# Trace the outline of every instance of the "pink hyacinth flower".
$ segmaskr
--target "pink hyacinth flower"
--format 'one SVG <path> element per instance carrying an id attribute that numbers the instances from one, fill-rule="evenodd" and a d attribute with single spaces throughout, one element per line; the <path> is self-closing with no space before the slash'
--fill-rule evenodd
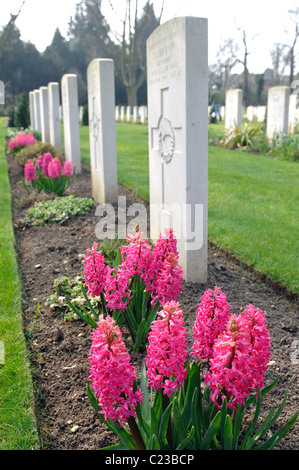
<path id="1" fill-rule="evenodd" d="M 43 155 L 39 155 L 37 158 L 36 163 L 36 167 L 40 167 L 42 168 L 43 159 L 44 157 Z"/>
<path id="2" fill-rule="evenodd" d="M 195 356 L 199 361 L 208 360 L 212 357 L 214 343 L 218 336 L 226 329 L 227 323 L 230 317 L 230 307 L 227 301 L 226 295 L 216 286 L 214 290 L 208 289 L 201 298 L 201 302 L 198 307 L 196 319 L 193 329 L 193 346 L 191 355 Z"/>
<path id="3" fill-rule="evenodd" d="M 136 377 L 133 367 L 130 360 L 130 356 L 126 350 L 121 331 L 112 317 L 107 316 L 106 320 L 100 317 L 97 328 L 94 331 L 92 338 L 92 344 L 89 359 L 91 365 L 90 376 L 93 388 L 99 404 L 102 409 L 99 413 L 104 414 L 106 420 L 114 421 L 118 420 L 121 426 L 131 417 L 129 416 L 137 417 L 136 410 L 138 403 L 142 402 L 143 393 L 141 392 L 139 386 L 134 392 L 133 388 Z"/>
<path id="4" fill-rule="evenodd" d="M 153 386 L 154 390 L 163 389 L 163 394 L 170 397 L 172 393 L 177 391 L 179 387 L 182 387 L 187 376 L 187 372 L 184 366 L 187 359 L 187 333 L 184 324 L 183 313 L 178 302 L 172 301 L 166 304 L 161 312 L 158 313 L 159 318 L 153 322 L 148 337 L 148 341 L 146 361 L 148 372 L 148 385 Z"/>
<path id="5" fill-rule="evenodd" d="M 28 160 L 25 165 L 24 168 L 24 173 L 25 179 L 26 181 L 30 181 L 35 180 L 36 176 L 34 164 L 33 164 L 32 160 Z"/>
<path id="6" fill-rule="evenodd" d="M 183 271 L 182 267 L 178 263 L 178 256 L 175 256 L 171 251 L 163 261 L 163 265 L 157 277 L 155 284 L 154 292 L 152 294 L 152 304 L 154 304 L 158 299 L 162 305 L 172 300 L 176 300 L 178 297 L 182 289 L 183 279 Z"/>
<path id="7" fill-rule="evenodd" d="M 48 176 L 48 166 L 49 164 L 52 160 L 52 156 L 50 152 L 48 152 L 44 154 L 42 164 L 42 171 L 44 175 L 44 176 Z"/>
<path id="8" fill-rule="evenodd" d="M 72 161 L 66 161 L 64 164 L 63 169 L 63 173 L 61 173 L 65 176 L 67 176 L 71 177 L 73 172 L 73 165 Z"/>
<path id="9" fill-rule="evenodd" d="M 265 372 L 268 366 L 270 354 L 270 340 L 269 333 L 266 327 L 264 313 L 250 305 L 240 316 L 233 315 L 230 320 L 226 331 L 221 334 L 215 342 L 213 350 L 213 355 L 210 361 L 210 370 L 205 377 L 205 383 L 210 383 L 210 388 L 212 393 L 211 399 L 219 409 L 225 396 L 230 402 L 227 406 L 234 409 L 237 403 L 244 405 L 246 399 L 255 389 L 256 393 L 258 387 L 262 388 Z"/>
<path id="10" fill-rule="evenodd" d="M 88 286 L 88 293 L 94 296 L 98 296 L 104 292 L 104 288 L 106 280 L 107 272 L 107 267 L 105 264 L 105 259 L 101 251 L 97 251 L 97 243 L 94 243 L 91 250 L 89 247 L 86 251 L 86 255 L 83 262 L 84 267 L 84 271 L 85 285 Z"/>
<path id="11" fill-rule="evenodd" d="M 61 162 L 60 161 L 58 157 L 55 157 L 49 162 L 48 167 L 48 176 L 52 178 L 57 178 L 59 177 L 62 170 Z"/>

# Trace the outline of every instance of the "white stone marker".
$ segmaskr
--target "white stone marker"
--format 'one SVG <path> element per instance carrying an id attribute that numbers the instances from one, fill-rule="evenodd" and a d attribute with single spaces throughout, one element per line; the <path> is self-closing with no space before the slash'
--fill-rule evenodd
<path id="1" fill-rule="evenodd" d="M 258 122 L 264 122 L 266 118 L 266 106 L 257 106 L 256 109 L 256 114 Z"/>
<path id="2" fill-rule="evenodd" d="M 207 19 L 191 17 L 180 17 L 169 21 L 156 29 L 147 40 L 148 102 L 149 153 L 150 177 L 150 193 L 151 239 L 156 240 L 164 229 L 172 227 L 178 240 L 179 261 L 184 273 L 184 280 L 192 282 L 207 282 L 207 224 L 208 202 L 208 121 L 206 116 L 208 104 L 208 78 Z"/>
<path id="3" fill-rule="evenodd" d="M 59 83 L 55 82 L 50 82 L 48 85 L 49 112 L 49 122 L 50 142 L 58 151 L 62 151 L 61 138 L 61 134 L 60 111 L 60 102 L 59 87 Z"/>
<path id="4" fill-rule="evenodd" d="M 64 74 L 61 81 L 62 100 L 64 131 L 64 140 L 65 160 L 67 161 L 71 160 L 75 168 L 76 174 L 81 174 L 81 164 L 80 141 L 79 127 L 78 104 L 78 99 L 77 76 L 74 74 Z"/>
<path id="5" fill-rule="evenodd" d="M 35 92 L 31 91 L 29 93 L 29 102 L 30 120 L 30 125 L 31 129 L 35 130 L 35 122 L 34 105 L 34 93 Z"/>
<path id="6" fill-rule="evenodd" d="M 121 106 L 120 109 L 120 116 L 121 122 L 124 122 L 125 120 L 125 106 Z"/>
<path id="7" fill-rule="evenodd" d="M 136 123 L 138 122 L 138 106 L 134 106 L 133 109 L 133 122 Z"/>
<path id="8" fill-rule="evenodd" d="M 227 90 L 226 94 L 225 113 L 225 129 L 228 130 L 240 125 L 242 122 L 242 107 L 243 93 L 241 89 L 230 89 L 232 90 Z"/>
<path id="9" fill-rule="evenodd" d="M 126 113 L 126 118 L 127 122 L 131 122 L 131 106 L 127 106 Z"/>
<path id="10" fill-rule="evenodd" d="M 34 105 L 35 123 L 35 130 L 41 132 L 41 126 L 40 107 L 40 91 L 38 90 L 34 90 Z"/>
<path id="11" fill-rule="evenodd" d="M 45 142 L 49 143 L 50 141 L 49 124 L 49 113 L 48 92 L 48 88 L 44 86 L 40 88 L 40 109 L 41 127 L 42 141 Z"/>
<path id="12" fill-rule="evenodd" d="M 285 86 L 277 86 L 275 87 L 271 87 L 268 91 L 267 118 L 267 122 L 266 131 L 268 139 L 272 140 L 275 135 L 284 134 L 288 134 L 288 114 L 289 102 L 290 88 Z"/>
<path id="13" fill-rule="evenodd" d="M 288 129 L 290 134 L 294 134 L 297 133 L 298 129 L 299 117 L 299 96 L 297 93 L 293 93 L 290 95 L 289 102 L 289 110 Z"/>
<path id="14" fill-rule="evenodd" d="M 116 106 L 115 109 L 115 121 L 118 122 L 119 120 L 120 113 L 119 108 L 119 106 Z"/>
<path id="15" fill-rule="evenodd" d="M 115 113 L 114 63 L 112 59 L 95 59 L 90 62 L 87 71 L 88 92 L 89 124 L 91 165 L 92 194 L 97 203 L 109 203 L 116 202 L 118 197 L 117 163 L 116 140 Z"/>

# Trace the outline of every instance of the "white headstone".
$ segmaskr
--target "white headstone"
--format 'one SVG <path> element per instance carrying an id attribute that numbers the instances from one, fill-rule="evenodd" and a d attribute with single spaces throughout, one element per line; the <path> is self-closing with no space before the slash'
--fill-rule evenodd
<path id="1" fill-rule="evenodd" d="M 120 109 L 120 116 L 121 122 L 124 122 L 125 120 L 125 106 L 121 106 Z"/>
<path id="2" fill-rule="evenodd" d="M 242 107 L 243 93 L 241 89 L 230 89 L 232 90 L 227 90 L 226 94 L 225 115 L 225 129 L 231 129 L 235 127 L 235 126 L 239 126 L 242 122 Z"/>
<path id="3" fill-rule="evenodd" d="M 256 114 L 258 122 L 264 122 L 266 118 L 266 106 L 257 106 L 256 109 Z"/>
<path id="4" fill-rule="evenodd" d="M 221 106 L 220 110 L 221 118 L 224 122 L 225 116 L 225 106 Z"/>
<path id="5" fill-rule="evenodd" d="M 50 82 L 48 85 L 49 112 L 49 124 L 50 138 L 50 142 L 57 150 L 61 151 L 62 147 L 61 142 L 61 134 L 60 111 L 60 102 L 59 87 L 59 83 L 54 82 Z"/>
<path id="6" fill-rule="evenodd" d="M 131 120 L 131 106 L 127 106 L 126 112 L 126 116 L 127 122 L 130 122 Z"/>
<path id="7" fill-rule="evenodd" d="M 91 162 L 92 193 L 95 200 L 99 203 L 111 203 L 117 201 L 118 195 L 117 164 L 116 141 L 115 114 L 114 63 L 112 59 L 94 59 L 89 65 L 87 70 L 88 94 L 90 146 Z"/>
<path id="8" fill-rule="evenodd" d="M 84 106 L 80 106 L 79 109 L 79 121 L 81 125 L 83 124 L 84 108 Z"/>
<path id="9" fill-rule="evenodd" d="M 248 106 L 247 109 L 247 118 L 249 122 L 252 122 L 253 121 L 254 113 L 254 107 L 252 106 Z"/>
<path id="10" fill-rule="evenodd" d="M 146 122 L 146 107 L 144 106 L 142 106 L 139 108 L 140 112 L 140 118 L 141 124 L 145 124 Z"/>
<path id="11" fill-rule="evenodd" d="M 207 222 L 208 200 L 208 121 L 206 116 L 208 104 L 208 56 L 207 19 L 191 17 L 180 17 L 169 21 L 156 29 L 147 40 L 148 100 L 149 153 L 150 167 L 150 192 L 151 238 L 155 241 L 164 229 L 172 227 L 178 240 L 179 257 L 186 281 L 195 282 L 207 282 Z"/>
<path id="12" fill-rule="evenodd" d="M 79 125 L 78 106 L 78 99 L 77 76 L 74 74 L 66 74 L 62 76 L 61 85 L 63 115 L 64 131 L 64 140 L 65 160 L 67 161 L 71 160 L 75 168 L 76 174 L 81 174 L 81 164 L 80 141 Z"/>
<path id="13" fill-rule="evenodd" d="M 29 93 L 29 103 L 30 121 L 30 125 L 31 129 L 35 130 L 35 122 L 34 105 L 34 93 L 35 92 L 31 91 Z"/>
<path id="14" fill-rule="evenodd" d="M 35 130 L 41 132 L 41 125 L 40 106 L 40 91 L 38 90 L 34 90 L 34 105 L 35 123 Z"/>
<path id="15" fill-rule="evenodd" d="M 134 106 L 133 109 L 133 122 L 136 123 L 138 122 L 138 106 Z"/>
<path id="16" fill-rule="evenodd" d="M 45 142 L 49 143 L 50 141 L 49 124 L 49 114 L 48 93 L 48 88 L 43 86 L 44 87 L 40 87 L 40 107 L 41 127 L 42 141 Z"/>
<path id="17" fill-rule="evenodd" d="M 295 93 L 290 94 L 289 103 L 289 125 L 288 129 L 290 134 L 294 134 L 298 132 L 299 114 L 299 94 Z"/>
<path id="18" fill-rule="evenodd" d="M 266 130 L 268 139 L 272 140 L 275 135 L 284 134 L 288 134 L 288 114 L 289 102 L 290 88 L 285 86 L 277 86 L 275 87 L 271 87 L 268 91 L 267 116 L 267 123 Z"/>
<path id="19" fill-rule="evenodd" d="M 120 106 L 116 106 L 115 109 L 115 119 L 118 123 L 120 114 L 119 107 Z"/>

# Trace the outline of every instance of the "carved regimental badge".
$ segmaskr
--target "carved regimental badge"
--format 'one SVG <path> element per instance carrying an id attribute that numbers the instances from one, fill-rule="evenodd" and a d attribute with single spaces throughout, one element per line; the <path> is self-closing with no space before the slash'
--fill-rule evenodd
<path id="1" fill-rule="evenodd" d="M 159 123 L 158 146 L 158 152 L 164 163 L 170 163 L 173 157 L 175 149 L 175 139 L 174 130 L 170 120 L 162 116 Z"/>

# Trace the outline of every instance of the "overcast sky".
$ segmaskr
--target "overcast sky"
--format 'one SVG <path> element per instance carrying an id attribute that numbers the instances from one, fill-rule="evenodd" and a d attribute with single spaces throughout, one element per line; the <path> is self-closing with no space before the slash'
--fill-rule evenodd
<path id="1" fill-rule="evenodd" d="M 162 17 L 162 23 L 176 16 L 194 16 L 208 18 L 209 36 L 209 65 L 215 63 L 216 53 L 223 39 L 234 37 L 242 49 L 242 36 L 238 28 L 244 29 L 247 36 L 249 53 L 248 60 L 249 72 L 261 73 L 268 67 L 272 67 L 270 50 L 275 43 L 291 44 L 294 36 L 294 25 L 292 28 L 288 11 L 296 8 L 298 1 L 288 0 L 275 2 L 271 0 L 228 0 L 205 1 L 201 0 L 164 0 L 164 9 Z M 68 25 L 70 18 L 73 14 L 78 0 L 27 0 L 16 23 L 21 32 L 22 40 L 32 42 L 41 53 L 51 43 L 56 28 L 59 28 L 63 36 L 67 38 Z M 11 13 L 16 13 L 24 0 L 0 0 L 0 26 L 4 26 L 8 21 Z M 117 28 L 119 23 L 117 16 L 111 9 L 108 0 L 102 0 L 102 10 L 111 29 Z M 125 5 L 126 0 L 111 0 L 117 14 L 121 14 Z M 153 0 L 156 15 L 159 15 L 162 0 Z M 299 71 L 299 55 L 296 70 Z M 139 0 L 139 4 L 143 5 L 145 1 Z M 299 51 L 299 40 L 297 49 Z"/>

